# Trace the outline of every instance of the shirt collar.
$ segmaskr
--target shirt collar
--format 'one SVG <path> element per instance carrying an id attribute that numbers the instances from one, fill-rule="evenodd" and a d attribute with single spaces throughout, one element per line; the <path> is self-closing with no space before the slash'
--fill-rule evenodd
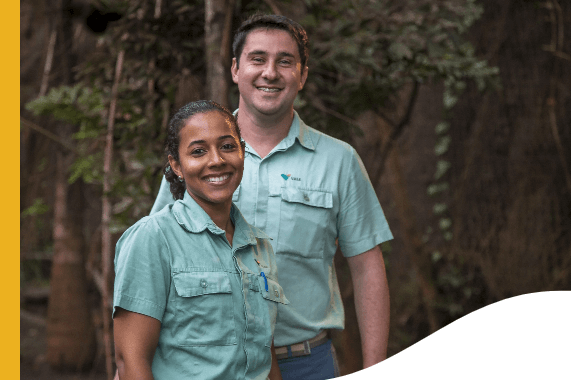
<path id="1" fill-rule="evenodd" d="M 315 143 L 311 134 L 309 128 L 300 118 L 297 112 L 294 109 L 294 117 L 287 136 L 276 146 L 275 150 L 283 150 L 287 149 L 293 145 L 297 139 L 300 144 L 304 147 L 310 150 L 315 151 Z M 246 151 L 252 153 L 254 152 L 250 145 L 246 142 Z M 236 109 L 233 114 L 237 116 L 239 109 Z"/>
<path id="2" fill-rule="evenodd" d="M 176 200 L 172 208 L 172 212 L 178 224 L 188 231 L 194 233 L 200 233 L 207 229 L 212 233 L 216 235 L 224 234 L 225 231 L 218 227 L 209 216 L 190 195 L 186 190 L 183 199 Z M 255 246 L 256 242 L 256 238 L 262 238 L 269 239 L 269 237 L 262 231 L 248 224 L 238 209 L 233 203 L 231 209 L 231 218 L 235 226 L 235 230 L 233 240 L 233 247 L 238 247 L 250 244 Z"/>

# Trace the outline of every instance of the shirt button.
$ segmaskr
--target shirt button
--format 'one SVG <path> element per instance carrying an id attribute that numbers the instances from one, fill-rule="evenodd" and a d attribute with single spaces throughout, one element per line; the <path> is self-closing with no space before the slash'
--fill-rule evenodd
<path id="1" fill-rule="evenodd" d="M 303 199 L 307 202 L 310 200 L 307 194 L 303 194 Z"/>
<path id="2" fill-rule="evenodd" d="M 204 279 L 200 281 L 200 284 L 202 288 L 206 288 L 208 285 L 208 284 Z"/>
<path id="3" fill-rule="evenodd" d="M 279 297 L 279 293 L 276 289 L 274 292 L 275 297 L 279 298 L 277 297 Z"/>

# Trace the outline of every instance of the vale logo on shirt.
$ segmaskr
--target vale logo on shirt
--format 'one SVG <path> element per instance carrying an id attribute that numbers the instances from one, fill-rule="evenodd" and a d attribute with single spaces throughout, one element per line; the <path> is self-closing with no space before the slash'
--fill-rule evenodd
<path id="1" fill-rule="evenodd" d="M 301 179 L 297 177 L 292 177 L 291 174 L 281 174 L 281 177 L 285 180 L 292 179 L 290 180 L 297 181 L 301 181 Z"/>

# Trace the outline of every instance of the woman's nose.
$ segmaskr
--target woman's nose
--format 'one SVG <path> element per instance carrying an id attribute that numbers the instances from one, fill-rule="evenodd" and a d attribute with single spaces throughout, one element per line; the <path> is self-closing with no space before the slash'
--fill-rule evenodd
<path id="1" fill-rule="evenodd" d="M 219 151 L 217 150 L 211 150 L 209 154 L 209 165 L 211 165 L 211 166 L 223 164 L 225 162 L 223 157 Z"/>

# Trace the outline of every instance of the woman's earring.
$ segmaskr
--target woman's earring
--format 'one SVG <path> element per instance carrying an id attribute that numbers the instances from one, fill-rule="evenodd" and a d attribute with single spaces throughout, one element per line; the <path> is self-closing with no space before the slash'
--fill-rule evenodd
<path id="1" fill-rule="evenodd" d="M 182 176 L 178 176 L 178 178 L 179 182 L 183 182 L 184 180 Z"/>

